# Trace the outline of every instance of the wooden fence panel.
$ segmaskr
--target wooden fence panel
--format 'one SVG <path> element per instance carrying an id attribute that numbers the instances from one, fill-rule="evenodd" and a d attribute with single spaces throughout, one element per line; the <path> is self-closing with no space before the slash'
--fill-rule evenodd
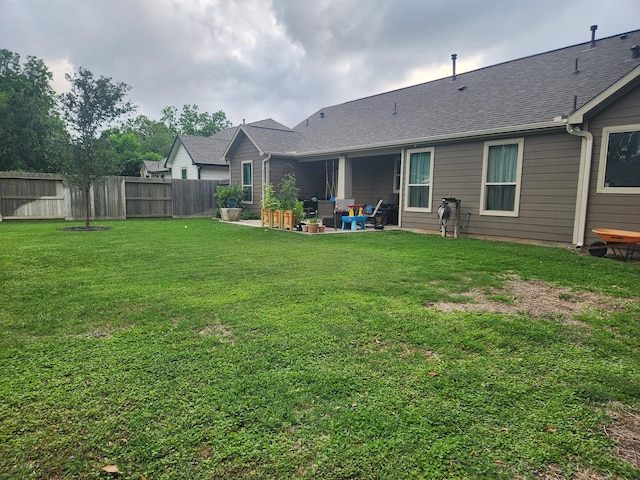
<path id="1" fill-rule="evenodd" d="M 91 219 L 107 219 L 171 217 L 210 217 L 215 215 L 216 203 L 213 195 L 219 182 L 214 180 L 191 180 L 129 177 L 107 177 L 104 182 L 93 186 L 90 193 Z M 16 172 L 0 172 L 0 220 L 51 219 L 83 220 L 86 215 L 84 192 L 74 186 L 68 184 L 60 175 Z"/>
<path id="2" fill-rule="evenodd" d="M 65 209 L 63 187 L 61 179 L 51 175 L 44 175 L 38 178 L 24 178 L 20 175 L 2 174 L 0 178 L 0 220 L 43 219 L 60 219 L 65 217 L 64 213 Z"/>
<path id="3" fill-rule="evenodd" d="M 216 205 L 214 194 L 217 186 L 219 182 L 214 180 L 193 180 L 173 179 L 172 186 L 173 190 L 172 195 L 174 216 L 179 217 L 215 217 Z"/>
<path id="4" fill-rule="evenodd" d="M 127 218 L 140 218 L 173 217 L 172 198 L 172 180 L 168 179 L 134 178 L 126 178 L 125 183 L 126 213 Z"/>

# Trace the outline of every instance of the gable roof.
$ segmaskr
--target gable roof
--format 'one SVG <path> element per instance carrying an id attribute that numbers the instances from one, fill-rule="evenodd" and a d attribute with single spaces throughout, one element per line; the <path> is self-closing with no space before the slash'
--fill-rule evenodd
<path id="1" fill-rule="evenodd" d="M 144 160 L 143 165 L 147 172 L 151 174 L 156 173 L 164 173 L 169 171 L 169 168 L 166 167 L 166 163 L 167 159 L 165 159 L 160 161 Z"/>
<path id="2" fill-rule="evenodd" d="M 259 151 L 261 155 L 289 151 L 300 141 L 300 134 L 274 120 L 269 118 L 264 120 L 241 125 L 237 129 L 223 156 L 226 156 L 236 147 L 240 139 L 245 136 L 250 140 Z"/>
<path id="3" fill-rule="evenodd" d="M 353 150 L 477 136 L 495 133 L 526 131 L 563 126 L 568 115 L 598 100 L 598 96 L 627 76 L 635 78 L 640 76 L 640 59 L 631 59 L 630 47 L 640 43 L 640 30 L 597 40 L 595 47 L 591 48 L 588 42 L 507 62 L 457 75 L 455 80 L 449 77 L 323 108 L 305 119 L 292 129 L 280 128 L 259 131 L 244 126 L 240 127 L 262 153 L 296 156 L 345 152 Z"/>
<path id="4" fill-rule="evenodd" d="M 223 158 L 223 154 L 229 142 L 235 133 L 237 127 L 231 127 L 208 137 L 188 135 L 178 135 L 175 140 L 168 158 L 172 160 L 178 145 L 182 144 L 194 164 L 199 165 L 215 165 L 226 166 L 228 165 Z"/>

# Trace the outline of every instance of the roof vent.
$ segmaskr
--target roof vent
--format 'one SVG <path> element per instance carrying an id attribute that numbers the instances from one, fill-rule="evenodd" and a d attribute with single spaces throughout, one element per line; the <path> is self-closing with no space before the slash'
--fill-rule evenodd
<path id="1" fill-rule="evenodd" d="M 592 25 L 590 28 L 592 35 L 591 42 L 589 48 L 595 48 L 596 45 L 595 34 L 598 27 L 597 25 Z"/>
<path id="2" fill-rule="evenodd" d="M 636 59 L 640 58 L 640 45 L 637 44 L 630 48 L 631 52 L 631 57 L 632 59 Z"/>
<path id="3" fill-rule="evenodd" d="M 456 65 L 457 53 L 456 55 L 455 53 L 451 55 L 452 63 L 452 71 L 453 69 L 452 77 L 452 81 L 455 81 L 456 79 Z"/>
<path id="4" fill-rule="evenodd" d="M 325 114 L 324 112 L 320 112 L 320 118 L 323 119 L 325 115 Z"/>
<path id="5" fill-rule="evenodd" d="M 573 74 L 578 74 L 580 73 L 579 66 L 579 60 L 577 57 L 575 60 L 575 66 Z"/>
<path id="6" fill-rule="evenodd" d="M 466 90 L 467 86 L 465 85 L 463 85 L 459 87 L 458 90 L 458 91 L 462 91 Z"/>

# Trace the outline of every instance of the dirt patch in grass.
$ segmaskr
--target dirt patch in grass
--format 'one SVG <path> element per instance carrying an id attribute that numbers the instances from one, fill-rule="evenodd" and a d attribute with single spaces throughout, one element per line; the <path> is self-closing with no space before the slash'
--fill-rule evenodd
<path id="1" fill-rule="evenodd" d="M 596 294 L 591 292 L 579 292 L 563 288 L 548 285 L 538 280 L 525 280 L 515 277 L 509 277 L 502 290 L 488 292 L 479 289 L 475 289 L 465 293 L 459 297 L 461 301 L 428 303 L 426 307 L 433 307 L 443 312 L 466 311 L 508 314 L 527 314 L 536 319 L 561 319 L 565 322 L 585 326 L 575 316 L 590 310 L 618 311 L 622 309 L 627 301 Z"/>
<path id="2" fill-rule="evenodd" d="M 59 231 L 101 231 L 112 230 L 112 227 L 108 226 L 88 226 L 90 227 L 82 226 L 77 226 L 75 227 L 68 227 L 58 228 Z"/>
<path id="3" fill-rule="evenodd" d="M 614 404 L 607 410 L 607 414 L 612 417 L 613 421 L 612 425 L 604 427 L 605 434 L 616 443 L 615 452 L 617 457 L 633 466 L 635 468 L 640 470 L 640 414 L 624 404 Z"/>
<path id="4" fill-rule="evenodd" d="M 198 334 L 206 337 L 210 337 L 214 336 L 219 338 L 222 342 L 231 344 L 235 344 L 232 332 L 226 327 L 219 323 L 212 325 L 208 325 L 198 331 Z"/>

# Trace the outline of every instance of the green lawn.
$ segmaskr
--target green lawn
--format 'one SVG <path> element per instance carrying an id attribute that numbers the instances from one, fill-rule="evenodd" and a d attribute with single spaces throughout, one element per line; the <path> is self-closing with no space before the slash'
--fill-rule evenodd
<path id="1" fill-rule="evenodd" d="M 640 265 L 580 255 L 570 250 L 389 231 L 337 235 L 307 236 L 198 219 L 102 222 L 113 230 L 94 232 L 60 232 L 61 223 L 0 223 L 0 478 L 115 478 L 102 467 L 118 466 L 117 478 L 147 479 L 274 478 L 326 479 L 349 478 L 506 478 L 640 478 L 640 472 L 616 457 L 616 445 L 604 433 L 615 424 L 606 410 L 622 404 L 640 413 Z M 475 288 L 507 301 L 500 291 L 506 278 L 516 276 L 627 301 L 621 311 L 593 308 L 571 321 L 563 317 L 535 318 L 526 312 L 503 314 L 466 311 L 443 312 L 430 305 L 445 299 L 459 301 Z"/>

